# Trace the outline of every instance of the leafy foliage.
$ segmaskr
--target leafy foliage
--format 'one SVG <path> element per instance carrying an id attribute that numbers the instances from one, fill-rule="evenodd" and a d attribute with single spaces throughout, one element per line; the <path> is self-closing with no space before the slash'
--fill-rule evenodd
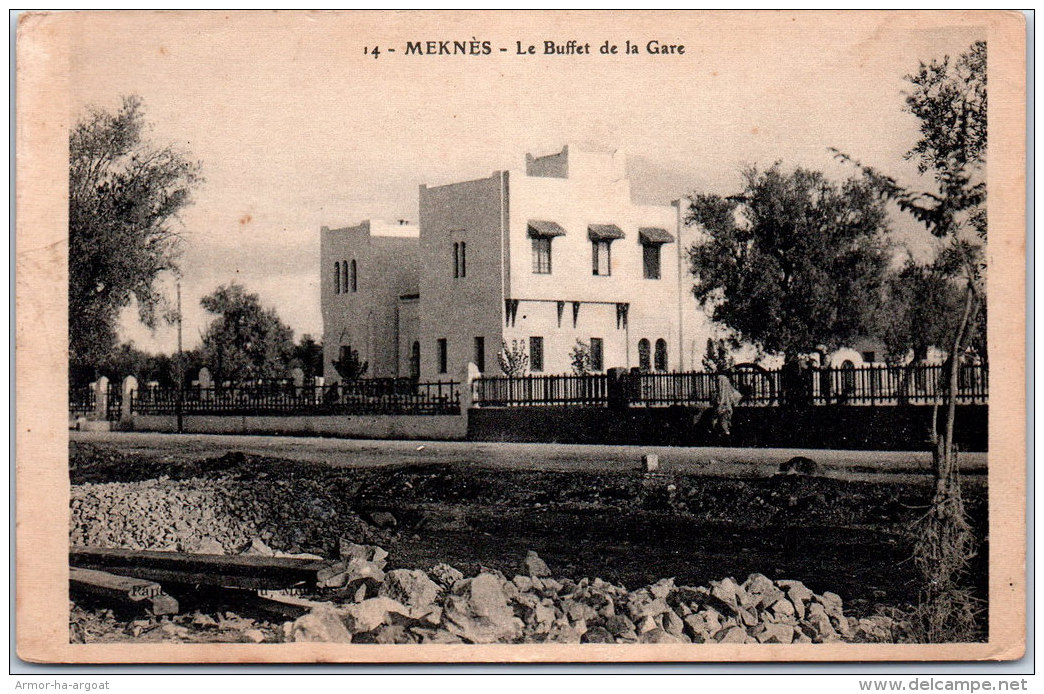
<path id="1" fill-rule="evenodd" d="M 735 361 L 729 348 L 724 339 L 716 339 L 708 338 L 707 340 L 705 353 L 702 359 L 702 365 L 705 372 L 714 373 L 720 373 L 730 371 L 735 365 Z"/>
<path id="2" fill-rule="evenodd" d="M 572 370 L 575 375 L 586 375 L 592 373 L 592 361 L 590 344 L 577 339 L 575 344 L 570 353 L 570 358 Z"/>
<path id="3" fill-rule="evenodd" d="M 851 179 L 838 185 L 829 181 L 820 173 L 799 168 L 786 174 L 778 163 L 763 173 L 752 167 L 743 173 L 747 184 L 742 194 L 728 198 L 712 195 L 694 195 L 686 221 L 701 225 L 707 239 L 689 250 L 692 271 L 697 279 L 693 292 L 701 304 L 713 306 L 713 318 L 765 352 L 783 354 L 789 359 L 815 350 L 817 346 L 838 347 L 851 338 L 864 333 L 874 318 L 883 287 L 888 255 L 885 210 L 876 190 L 866 179 Z"/>
<path id="4" fill-rule="evenodd" d="M 339 359 L 331 362 L 343 382 L 353 382 L 363 378 L 368 371 L 368 361 L 361 360 L 357 349 L 343 348 Z"/>
<path id="5" fill-rule="evenodd" d="M 238 283 L 222 286 L 201 300 L 202 307 L 216 316 L 205 331 L 200 349 L 203 361 L 209 367 L 217 383 L 225 381 L 240 382 L 256 379 L 285 377 L 289 360 L 293 353 L 292 330 L 281 321 L 274 309 L 262 308 L 258 295 L 249 293 Z"/>
<path id="6" fill-rule="evenodd" d="M 965 513 L 954 443 L 957 369 L 967 345 L 982 344 L 986 310 L 984 244 L 987 236 L 985 168 L 987 145 L 987 46 L 980 40 L 954 62 L 948 57 L 921 64 L 918 73 L 906 76 L 914 90 L 906 96 L 906 109 L 920 119 L 921 136 L 906 156 L 917 160 L 920 173 L 931 173 L 937 191 L 918 192 L 902 186 L 893 179 L 835 150 L 839 158 L 857 164 L 874 184 L 882 198 L 893 200 L 935 235 L 950 242 L 930 268 L 909 271 L 899 281 L 926 300 L 936 299 L 947 312 L 928 325 L 937 327 L 950 357 L 947 373 L 946 417 L 941 435 L 933 426 L 934 494 L 927 513 L 912 526 L 914 564 L 922 576 L 923 588 L 914 624 L 925 641 L 959 641 L 980 638 L 979 609 L 965 583 L 967 568 L 978 547 Z M 917 325 L 915 315 L 899 319 L 897 337 L 912 341 L 925 326 Z M 948 281 L 960 298 L 952 304 L 943 285 Z"/>
<path id="7" fill-rule="evenodd" d="M 497 353 L 498 362 L 502 372 L 507 376 L 514 377 L 525 375 L 529 365 L 529 358 L 524 341 L 512 340 L 510 348 L 506 341 L 502 341 L 502 349 Z"/>
<path id="8" fill-rule="evenodd" d="M 323 375 L 324 368 L 323 363 L 323 345 L 319 343 L 309 334 L 304 334 L 298 344 L 294 347 L 291 365 L 300 367 L 304 373 L 305 380 L 310 380 Z"/>
<path id="9" fill-rule="evenodd" d="M 127 96 L 116 114 L 93 109 L 72 129 L 69 139 L 69 359 L 73 371 L 95 369 L 116 345 L 119 312 L 135 300 L 142 323 L 152 328 L 168 307 L 156 287 L 157 278 L 164 272 L 177 271 L 180 241 L 174 226 L 179 211 L 189 204 L 191 191 L 200 183 L 200 166 L 172 147 L 157 147 L 144 140 L 146 126 L 141 99 Z"/>

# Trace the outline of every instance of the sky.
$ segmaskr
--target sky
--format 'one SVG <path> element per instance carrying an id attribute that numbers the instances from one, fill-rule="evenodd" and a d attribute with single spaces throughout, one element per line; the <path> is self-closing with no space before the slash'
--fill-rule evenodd
<path id="1" fill-rule="evenodd" d="M 320 336 L 319 230 L 376 218 L 417 220 L 417 187 L 487 176 L 493 171 L 521 166 L 525 152 L 548 154 L 574 142 L 627 152 L 635 201 L 662 204 L 693 192 L 729 194 L 740 191 L 742 169 L 748 165 L 816 168 L 837 179 L 853 174 L 827 150 L 832 146 L 922 188 L 930 185 L 903 156 L 917 138 L 917 119 L 902 110 L 906 75 L 920 62 L 964 51 L 985 32 L 974 26 L 917 27 L 888 15 L 830 14 L 533 14 L 499 13 L 436 15 L 425 13 L 139 13 L 80 14 L 72 34 L 70 123 L 89 106 L 115 110 L 124 94 L 142 96 L 153 142 L 176 145 L 201 162 L 205 179 L 177 227 L 184 240 L 182 292 L 185 348 L 196 346 L 209 318 L 198 301 L 221 284 L 237 281 L 256 294 L 300 335 Z M 129 308 L 121 323 L 121 337 L 152 353 L 176 349 L 175 328 L 144 329 Z M 406 41 L 490 40 L 491 55 L 405 55 Z M 925 233 L 897 213 L 892 217 L 897 241 L 923 253 Z M 589 42 L 593 55 L 542 56 L 543 40 Z M 649 40 L 685 45 L 684 55 L 649 55 L 644 49 Z M 639 55 L 600 55 L 602 42 L 638 44 Z M 516 56 L 516 42 L 537 47 L 537 55 Z M 375 45 L 398 50 L 375 57 L 363 51 Z"/>

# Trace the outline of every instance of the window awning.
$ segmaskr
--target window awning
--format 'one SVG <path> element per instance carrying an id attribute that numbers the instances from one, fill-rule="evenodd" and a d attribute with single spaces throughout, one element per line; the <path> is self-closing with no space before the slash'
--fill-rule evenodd
<path id="1" fill-rule="evenodd" d="M 593 241 L 604 240 L 610 240 L 621 239 L 625 237 L 624 233 L 618 226 L 610 224 L 592 224 L 588 225 L 588 238 Z"/>
<path id="2" fill-rule="evenodd" d="M 674 236 L 665 229 L 652 227 L 643 227 L 639 229 L 639 235 L 641 243 L 646 244 L 658 244 L 671 243 L 675 241 Z"/>
<path id="3" fill-rule="evenodd" d="M 551 237 L 564 236 L 566 232 L 562 226 L 553 221 L 537 220 L 528 220 L 528 236 L 532 238 L 547 238 Z"/>

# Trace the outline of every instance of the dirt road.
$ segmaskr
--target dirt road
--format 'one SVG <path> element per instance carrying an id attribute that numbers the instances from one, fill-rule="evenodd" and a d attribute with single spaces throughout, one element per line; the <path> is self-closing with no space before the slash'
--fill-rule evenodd
<path id="1" fill-rule="evenodd" d="M 824 476 L 852 480 L 872 480 L 886 474 L 892 480 L 916 481 L 919 477 L 928 480 L 931 457 L 929 452 L 811 450 L 799 449 L 701 448 L 514 443 L 397 441 L 240 435 L 183 435 L 135 432 L 70 432 L 71 441 L 110 445 L 126 454 L 188 461 L 236 450 L 249 454 L 327 464 L 336 467 L 361 467 L 455 463 L 518 470 L 608 472 L 633 470 L 645 453 L 657 453 L 663 472 L 718 476 L 756 477 L 774 474 L 781 463 L 795 456 L 806 456 L 818 462 Z M 965 453 L 961 455 L 962 471 L 972 477 L 986 474 L 987 453 Z"/>

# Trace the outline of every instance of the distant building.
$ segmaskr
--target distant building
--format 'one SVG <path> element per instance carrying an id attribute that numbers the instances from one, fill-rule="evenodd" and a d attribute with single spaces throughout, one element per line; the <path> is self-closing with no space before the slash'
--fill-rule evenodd
<path id="1" fill-rule="evenodd" d="M 632 203 L 623 153 L 582 151 L 568 146 L 549 156 L 526 156 L 524 169 L 497 171 L 487 178 L 438 186 L 419 186 L 419 226 L 370 222 L 342 229 L 322 229 L 321 259 L 325 373 L 336 381 L 333 361 L 353 349 L 369 364 L 368 377 L 418 377 L 423 380 L 458 379 L 469 361 L 491 376 L 500 373 L 497 357 L 503 343 L 521 342 L 529 355 L 531 373 L 561 374 L 571 372 L 571 353 L 578 340 L 589 346 L 595 372 L 612 367 L 636 367 L 656 371 L 697 369 L 712 327 L 692 296 L 686 251 L 698 232 L 683 223 L 683 205 L 649 206 Z"/>

